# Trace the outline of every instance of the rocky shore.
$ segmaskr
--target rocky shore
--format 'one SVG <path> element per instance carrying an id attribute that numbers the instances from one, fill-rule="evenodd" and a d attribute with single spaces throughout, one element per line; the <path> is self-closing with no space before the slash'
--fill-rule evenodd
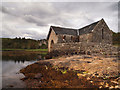
<path id="1" fill-rule="evenodd" d="M 120 88 L 119 84 L 120 82 L 120 80 L 119 63 L 118 57 L 114 56 L 110 56 L 108 57 L 104 56 L 86 55 L 75 55 L 71 56 L 65 56 L 58 58 L 53 59 L 41 60 L 33 64 L 29 65 L 25 68 L 24 68 L 19 71 L 25 75 L 25 77 L 21 79 L 26 83 L 26 87 L 29 88 L 110 88 L 108 89 L 116 88 Z"/>

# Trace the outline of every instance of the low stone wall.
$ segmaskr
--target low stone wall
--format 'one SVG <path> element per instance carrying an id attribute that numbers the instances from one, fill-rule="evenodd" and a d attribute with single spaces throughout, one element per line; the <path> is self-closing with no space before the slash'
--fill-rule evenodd
<path id="1" fill-rule="evenodd" d="M 52 51 L 56 51 L 54 50 L 61 51 L 70 51 L 68 50 L 73 51 L 77 51 L 75 52 L 80 51 L 80 47 L 81 43 L 80 42 L 78 43 L 62 43 L 54 44 L 52 49 L 50 50 Z"/>
<path id="2" fill-rule="evenodd" d="M 66 55 L 79 54 L 86 54 L 90 55 L 93 54 L 91 55 L 95 54 L 110 55 L 117 55 L 118 53 L 118 48 L 111 45 L 112 44 L 99 43 L 87 42 L 89 43 L 84 42 L 80 43 L 82 42 L 76 42 L 74 43 L 62 43 L 54 44 L 51 50 L 51 54 L 54 56 Z"/>

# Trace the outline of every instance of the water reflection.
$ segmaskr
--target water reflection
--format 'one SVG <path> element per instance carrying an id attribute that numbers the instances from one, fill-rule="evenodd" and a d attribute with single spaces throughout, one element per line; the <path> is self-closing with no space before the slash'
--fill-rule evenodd
<path id="1" fill-rule="evenodd" d="M 2 63 L 2 87 L 4 88 L 11 87 L 11 86 L 15 88 L 20 88 L 25 87 L 25 86 L 24 82 L 20 80 L 23 76 L 24 77 L 24 75 L 22 75 L 20 72 L 19 74 L 19 70 L 30 64 L 36 62 L 34 61 L 26 61 L 23 63 L 19 63 L 21 62 L 17 63 L 16 61 L 16 63 L 13 61 L 9 61 L 3 60 Z"/>
<path id="2" fill-rule="evenodd" d="M 46 55 L 34 54 L 26 54 L 22 55 L 14 54 L 16 55 L 8 54 L 9 55 L 3 54 L 2 58 L 2 62 L 0 60 L 0 63 L 2 63 L 2 86 L 4 88 L 21 88 L 25 87 L 25 85 L 23 81 L 21 80 L 20 79 L 24 77 L 24 75 L 20 73 L 19 74 L 19 70 L 27 66 L 28 65 L 33 63 L 37 61 L 38 60 L 44 59 L 44 56 Z"/>
<path id="3" fill-rule="evenodd" d="M 41 60 L 45 59 L 45 57 L 44 59 L 45 55 L 40 54 L 42 55 L 34 54 L 29 54 L 31 55 L 27 55 L 15 56 L 17 55 L 11 56 L 4 56 L 3 54 L 2 59 L 5 60 L 14 60 L 15 62 L 19 61 L 17 62 L 22 61 L 23 61 L 24 64 L 24 61 L 39 60 Z"/>

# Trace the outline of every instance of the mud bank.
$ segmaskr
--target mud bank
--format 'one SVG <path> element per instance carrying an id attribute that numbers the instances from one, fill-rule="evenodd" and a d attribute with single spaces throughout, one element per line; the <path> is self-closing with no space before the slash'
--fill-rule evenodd
<path id="1" fill-rule="evenodd" d="M 110 62 L 104 60 L 108 59 L 108 58 L 98 57 L 94 58 L 96 57 L 90 56 L 79 56 L 75 55 L 77 56 L 63 57 L 61 57 L 61 58 L 45 60 L 36 62 L 36 63 L 29 65 L 25 68 L 19 71 L 25 75 L 25 77 L 21 79 L 26 83 L 27 88 L 111 88 L 109 89 L 116 88 L 120 88 L 119 84 L 120 82 L 119 72 L 113 69 L 118 69 L 116 68 L 117 62 L 115 62 L 115 58 L 110 58 L 109 59 Z M 106 71 L 106 68 L 105 66 L 109 64 L 111 66 L 107 66 L 110 70 Z M 105 65 L 102 66 L 102 61 L 95 61 L 95 60 L 99 60 L 97 59 L 102 60 Z M 97 65 L 92 64 L 90 63 L 96 63 L 94 62 L 98 62 Z M 100 70 L 104 69 L 105 70 L 102 70 L 107 72 L 103 72 Z M 90 64 L 91 64 L 91 69 L 90 67 L 89 63 Z M 99 68 L 101 66 L 104 68 Z M 85 57 L 84 58 L 84 59 L 81 58 Z M 112 61 L 111 61 L 112 59 L 114 60 Z M 112 72 L 109 71 L 113 70 L 112 71 Z M 107 62 L 109 63 L 106 63 Z M 112 63 L 113 62 L 113 65 Z M 86 68 L 83 68 L 84 67 Z M 109 72 L 111 73 L 108 73 Z M 115 74 L 112 74 L 113 73 Z"/>

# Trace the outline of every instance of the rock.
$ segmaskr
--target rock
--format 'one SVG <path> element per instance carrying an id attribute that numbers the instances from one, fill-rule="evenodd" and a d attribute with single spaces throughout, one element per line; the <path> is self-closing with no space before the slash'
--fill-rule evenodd
<path id="1" fill-rule="evenodd" d="M 88 78 L 87 76 L 87 80 L 90 80 L 89 76 Z"/>
<path id="2" fill-rule="evenodd" d="M 42 83 L 42 81 L 39 81 L 39 83 Z"/>
<path id="3" fill-rule="evenodd" d="M 39 54 L 38 59 L 41 60 L 42 58 L 41 54 L 40 56 Z"/>
<path id="4" fill-rule="evenodd" d="M 92 83 L 93 83 L 93 81 L 89 81 Z"/>
<path id="5" fill-rule="evenodd" d="M 104 82 L 100 82 L 100 85 L 104 85 Z"/>
<path id="6" fill-rule="evenodd" d="M 80 78 L 84 75 L 80 73 L 77 73 L 77 76 Z"/>
<path id="7" fill-rule="evenodd" d="M 66 62 L 60 62 L 59 65 L 65 67 L 67 67 L 71 65 L 70 61 Z"/>
<path id="8" fill-rule="evenodd" d="M 87 75 L 85 74 L 81 75 L 85 77 Z"/>
<path id="9" fill-rule="evenodd" d="M 39 73 L 35 75 L 35 79 L 39 79 L 43 76 L 41 75 L 43 74 Z"/>
<path id="10" fill-rule="evenodd" d="M 16 74 L 20 74 L 18 71 Z"/>
<path id="11" fill-rule="evenodd" d="M 23 81 L 28 79 L 28 76 L 24 76 L 26 77 L 19 79 L 22 80 L 23 80 Z"/>
<path id="12" fill-rule="evenodd" d="M 102 88 L 102 86 L 99 86 L 99 88 Z"/>
<path id="13" fill-rule="evenodd" d="M 109 89 L 113 89 L 115 87 L 111 86 L 110 85 Z"/>
<path id="14" fill-rule="evenodd" d="M 106 83 L 105 87 L 109 87 L 109 85 L 110 84 Z"/>
<path id="15" fill-rule="evenodd" d="M 84 56 L 84 59 L 89 58 L 93 58 L 89 56 Z"/>
<path id="16" fill-rule="evenodd" d="M 15 87 L 13 85 L 9 85 L 6 87 Z"/>
<path id="17" fill-rule="evenodd" d="M 120 84 L 116 81 L 110 81 L 116 84 Z"/>
<path id="18" fill-rule="evenodd" d="M 111 60 L 114 62 L 115 62 L 119 61 L 116 59 Z"/>
<path id="19" fill-rule="evenodd" d="M 116 86 L 114 87 L 116 88 L 120 88 L 120 86 L 118 85 Z"/>
<path id="20" fill-rule="evenodd" d="M 98 76 L 100 74 L 96 73 L 95 75 Z"/>
<path id="21" fill-rule="evenodd" d="M 87 63 L 92 63 L 89 61 L 87 61 Z"/>

